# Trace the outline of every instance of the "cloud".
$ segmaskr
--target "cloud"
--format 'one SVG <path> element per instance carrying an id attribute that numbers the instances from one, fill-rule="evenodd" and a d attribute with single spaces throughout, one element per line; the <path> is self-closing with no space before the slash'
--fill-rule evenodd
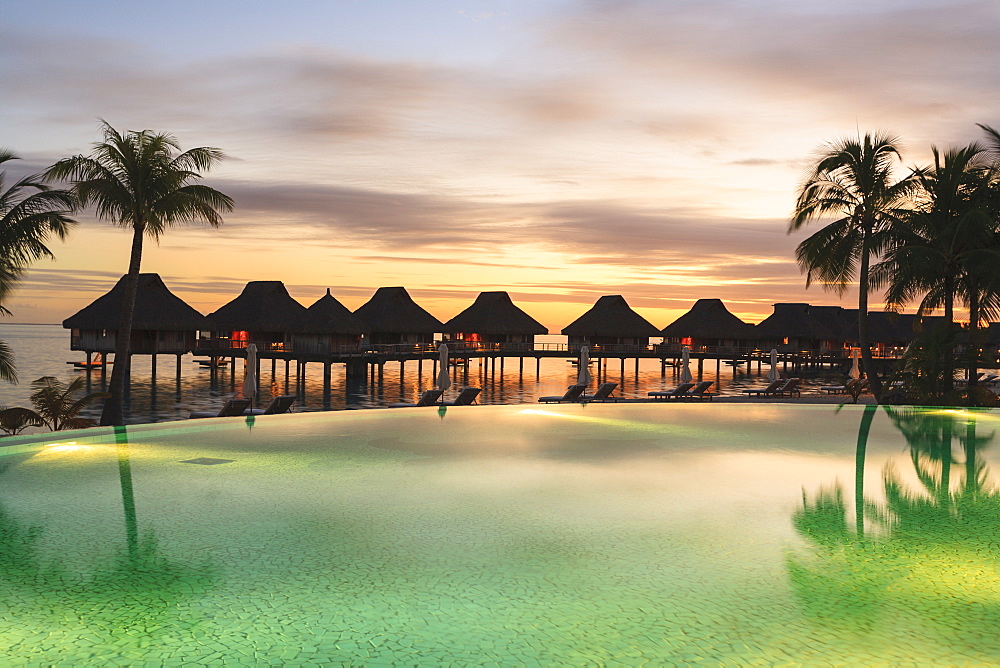
<path id="1" fill-rule="evenodd" d="M 863 113 L 870 118 L 913 119 L 940 127 L 940 118 L 966 117 L 971 108 L 983 114 L 994 114 L 1000 73 L 993 65 L 998 48 L 994 33 L 1000 13 L 997 3 L 973 0 L 890 4 L 739 2 L 734 0 L 663 2 L 653 0 L 595 0 L 577 3 L 576 9 L 550 28 L 549 41 L 555 45 L 601 53 L 613 67 L 652 78 L 681 91 L 726 92 L 733 104 L 746 105 L 741 112 L 751 115 L 760 102 L 768 103 L 770 120 L 781 123 L 804 106 L 829 107 L 831 112 Z"/>

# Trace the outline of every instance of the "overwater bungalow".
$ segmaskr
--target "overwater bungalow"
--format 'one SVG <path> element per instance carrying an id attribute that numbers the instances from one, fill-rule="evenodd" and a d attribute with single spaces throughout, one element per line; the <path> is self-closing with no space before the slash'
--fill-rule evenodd
<path id="1" fill-rule="evenodd" d="M 208 319 L 171 292 L 156 273 L 139 274 L 129 349 L 134 354 L 183 354 L 194 350 L 200 332 L 211 328 Z M 125 289 L 123 276 L 112 289 L 78 312 L 63 321 L 63 327 L 71 330 L 71 349 L 85 351 L 89 358 L 92 353 L 111 353 L 115 351 Z"/>
<path id="2" fill-rule="evenodd" d="M 943 316 L 922 316 L 881 311 L 871 311 L 868 315 L 869 340 L 874 352 L 875 356 L 899 356 L 919 333 L 924 328 L 944 320 Z M 849 346 L 854 347 L 858 346 L 858 336 L 857 309 L 846 309 L 845 313 L 849 314 L 849 323 L 845 331 Z"/>
<path id="3" fill-rule="evenodd" d="M 496 344 L 523 343 L 528 344 L 534 343 L 534 336 L 548 333 L 547 328 L 514 304 L 506 291 L 480 292 L 474 303 L 444 324 L 442 331 L 448 336 L 450 341 L 470 346 L 492 346 Z"/>
<path id="4" fill-rule="evenodd" d="M 207 316 L 211 322 L 216 346 L 244 349 L 251 340 L 262 350 L 284 350 L 290 343 L 290 326 L 302 317 L 307 309 L 290 296 L 281 281 L 250 281 L 238 297 Z"/>
<path id="5" fill-rule="evenodd" d="M 444 327 L 440 321 L 413 301 L 404 287 L 380 287 L 369 301 L 353 312 L 370 328 L 369 343 L 376 345 L 409 344 L 433 344 L 435 333 L 442 332 Z"/>
<path id="6" fill-rule="evenodd" d="M 805 351 L 822 354 L 833 354 L 842 353 L 849 346 L 847 329 L 850 325 L 851 313 L 845 309 L 835 306 L 815 306 L 805 303 L 778 303 L 773 305 L 774 313 L 756 326 L 757 342 L 763 348 L 775 348 L 782 351 L 799 352 Z"/>
<path id="7" fill-rule="evenodd" d="M 297 353 L 322 355 L 345 350 L 358 350 L 362 337 L 370 331 L 364 321 L 340 303 L 327 289 L 326 294 L 309 307 L 292 325 L 290 334 L 293 350 Z"/>
<path id="8" fill-rule="evenodd" d="M 689 311 L 660 331 L 665 343 L 688 346 L 694 351 L 704 351 L 709 347 L 736 347 L 747 346 L 757 337 L 754 326 L 743 321 L 728 310 L 720 299 L 698 299 Z"/>
<path id="9" fill-rule="evenodd" d="M 619 345 L 648 346 L 650 337 L 660 337 L 660 330 L 630 308 L 625 299 L 620 295 L 607 295 L 600 298 L 593 307 L 568 326 L 561 330 L 562 334 L 567 336 L 569 345 L 583 345 L 596 346 Z"/>

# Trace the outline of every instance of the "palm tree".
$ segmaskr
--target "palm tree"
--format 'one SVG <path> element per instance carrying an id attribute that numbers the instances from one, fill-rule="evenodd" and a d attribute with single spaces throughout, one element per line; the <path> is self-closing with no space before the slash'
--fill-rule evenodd
<path id="1" fill-rule="evenodd" d="M 859 287 L 858 316 L 858 339 L 865 372 L 876 400 L 881 400 L 882 385 L 874 369 L 868 334 L 868 305 L 870 261 L 885 248 L 887 233 L 898 219 L 913 189 L 913 182 L 909 177 L 893 182 L 893 166 L 899 160 L 898 137 L 879 132 L 857 139 L 847 138 L 830 143 L 821 150 L 818 162 L 801 187 L 789 228 L 789 233 L 816 219 L 832 215 L 837 218 L 799 244 L 796 255 L 800 268 L 807 273 L 806 286 L 817 278 L 826 287 L 842 294 L 857 274 Z"/>
<path id="2" fill-rule="evenodd" d="M 84 385 L 84 378 L 77 377 L 67 385 L 52 376 L 45 376 L 32 382 L 33 393 L 28 397 L 34 407 L 33 411 L 26 409 L 31 413 L 30 417 L 46 426 L 53 431 L 83 428 L 95 426 L 96 420 L 80 417 L 80 413 L 94 400 L 109 397 L 107 392 L 94 392 L 81 397 L 76 397 Z"/>
<path id="3" fill-rule="evenodd" d="M 9 435 L 16 435 L 28 427 L 35 427 L 44 426 L 44 424 L 35 412 L 29 409 L 20 407 L 6 407 L 0 406 L 0 430 Z"/>
<path id="4" fill-rule="evenodd" d="M 0 314 L 11 314 L 3 305 L 30 264 L 41 257 L 54 257 L 46 243 L 51 234 L 63 240 L 75 222 L 66 215 L 73 209 L 74 200 L 69 192 L 51 189 L 43 183 L 42 178 L 37 175 L 26 176 L 18 180 L 5 190 L 4 185 L 6 172 L 0 170 Z M 0 342 L 0 378 L 9 382 L 17 382 L 16 369 L 12 353 L 8 346 Z M 0 164 L 19 159 L 17 155 L 6 149 L 0 149 Z"/>
<path id="5" fill-rule="evenodd" d="M 89 156 L 78 155 L 56 162 L 46 173 L 49 177 L 70 180 L 81 206 L 94 205 L 98 217 L 133 231 L 132 245 L 121 315 L 116 334 L 115 362 L 109 387 L 110 397 L 103 407 L 101 425 L 120 425 L 124 423 L 122 401 L 127 376 L 134 305 L 145 234 L 156 240 L 174 224 L 201 222 L 217 227 L 223 223 L 220 211 L 232 211 L 233 200 L 217 190 L 195 182 L 202 177 L 199 171 L 207 170 L 225 158 L 218 148 L 200 147 L 181 152 L 177 140 L 169 134 L 133 131 L 122 134 L 102 120 L 103 141 L 97 143 Z"/>
<path id="6" fill-rule="evenodd" d="M 913 176 L 920 187 L 916 207 L 896 225 L 892 245 L 881 262 L 871 270 L 875 286 L 887 286 L 886 300 L 889 307 L 898 307 L 923 295 L 918 313 L 942 307 L 947 327 L 954 329 L 954 309 L 956 298 L 969 306 L 970 378 L 975 378 L 978 362 L 977 328 L 983 315 L 995 312 L 1000 304 L 995 268 L 1000 261 L 995 217 L 991 214 L 990 205 L 998 172 L 986 147 L 978 142 L 964 147 L 951 149 L 943 153 L 932 146 L 933 166 L 915 170 Z M 949 385 L 954 364 L 954 351 L 948 351 Z"/>

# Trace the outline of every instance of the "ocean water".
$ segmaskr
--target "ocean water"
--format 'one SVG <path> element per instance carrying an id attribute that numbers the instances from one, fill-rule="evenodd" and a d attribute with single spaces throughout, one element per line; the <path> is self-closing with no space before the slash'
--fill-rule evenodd
<path id="1" fill-rule="evenodd" d="M 214 375 L 196 363 L 193 355 L 182 356 L 180 382 L 176 376 L 176 356 L 162 355 L 157 357 L 157 375 L 153 376 L 150 356 L 136 356 L 133 360 L 132 381 L 125 408 L 127 424 L 186 419 L 192 411 L 214 411 L 236 392 L 243 380 L 242 362 L 234 372 L 227 368 Z M 421 391 L 434 386 L 433 365 L 428 359 L 420 366 L 413 360 L 402 365 L 387 362 L 381 380 L 346 380 L 343 365 L 333 365 L 330 394 L 324 394 L 322 366 L 314 363 L 307 368 L 304 387 L 294 406 L 295 412 L 310 411 L 382 408 L 393 402 L 414 401 Z M 69 349 L 69 332 L 58 325 L 26 325 L 0 324 L 0 340 L 12 347 L 18 367 L 19 384 L 0 383 L 0 404 L 8 406 L 29 406 L 30 382 L 42 376 L 54 376 L 66 383 L 79 376 L 88 380 L 88 391 L 105 390 L 107 380 L 98 372 L 88 374 L 74 368 L 70 362 L 84 360 L 84 353 Z M 535 359 L 506 359 L 502 369 L 498 360 L 495 366 L 483 360 L 472 360 L 468 366 L 453 367 L 453 386 L 448 396 L 467 385 L 482 388 L 478 401 L 482 404 L 535 404 L 539 396 L 560 395 L 576 380 L 577 368 L 570 357 L 543 358 L 536 370 Z M 648 391 L 670 390 L 678 383 L 678 371 L 672 367 L 663 370 L 658 359 L 642 359 L 637 374 L 634 359 L 623 366 L 615 359 L 603 368 L 602 380 L 619 383 L 616 395 L 623 398 L 645 398 Z M 767 367 L 733 367 L 715 360 L 705 360 L 701 378 L 715 381 L 712 390 L 723 395 L 739 395 L 746 389 L 766 384 Z M 295 364 L 286 375 L 284 362 L 261 361 L 259 404 L 267 403 L 271 396 L 296 393 Z M 824 372 L 804 377 L 802 389 L 843 381 L 838 373 Z M 565 336 L 538 337 L 540 342 L 565 343 Z M 100 401 L 84 415 L 99 416 Z M 691 369 L 698 380 L 698 366 L 692 361 Z"/>

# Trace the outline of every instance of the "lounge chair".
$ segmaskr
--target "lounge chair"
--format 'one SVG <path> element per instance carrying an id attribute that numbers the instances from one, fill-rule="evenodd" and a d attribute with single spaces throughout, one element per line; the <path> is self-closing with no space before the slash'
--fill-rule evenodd
<path id="1" fill-rule="evenodd" d="M 745 390 L 742 392 L 751 396 L 771 396 L 781 387 L 786 383 L 786 379 L 776 379 L 767 386 L 763 388 Z"/>
<path id="2" fill-rule="evenodd" d="M 471 405 L 475 403 L 476 399 L 481 392 L 481 388 L 467 387 L 461 391 L 453 401 L 440 402 L 440 405 L 447 406 L 460 406 Z"/>
<path id="3" fill-rule="evenodd" d="M 772 396 L 777 396 L 781 397 L 790 396 L 798 397 L 802 394 L 797 388 L 802 379 L 799 378 L 788 378 L 784 384 L 772 393 Z"/>
<path id="4" fill-rule="evenodd" d="M 613 391 L 617 388 L 618 383 L 612 382 L 605 382 L 600 385 L 593 395 L 588 395 L 584 394 L 580 396 L 580 401 L 617 401 L 617 398 L 612 396 Z"/>
<path id="5" fill-rule="evenodd" d="M 651 391 L 647 393 L 647 396 L 654 398 L 655 400 L 676 399 L 684 396 L 696 385 L 690 381 L 686 383 L 682 383 L 673 389 L 668 391 Z"/>
<path id="6" fill-rule="evenodd" d="M 717 395 L 706 391 L 713 385 L 714 381 L 703 381 L 688 392 L 680 397 L 679 398 L 687 400 L 711 400 Z"/>
<path id="7" fill-rule="evenodd" d="M 189 418 L 231 417 L 244 415 L 244 412 L 249 408 L 251 403 L 249 399 L 236 399 L 235 398 L 227 401 L 220 411 L 216 412 L 191 412 Z"/>
<path id="8" fill-rule="evenodd" d="M 852 379 L 843 385 L 837 386 L 821 386 L 820 390 L 824 391 L 829 394 L 848 394 L 862 389 L 867 386 L 869 380 L 862 378 L 857 379 Z"/>
<path id="9" fill-rule="evenodd" d="M 262 409 L 250 409 L 244 412 L 248 415 L 266 415 L 287 413 L 296 399 L 296 395 L 280 395 L 272 398 L 267 406 Z"/>
<path id="10" fill-rule="evenodd" d="M 434 389 L 423 391 L 417 402 L 413 403 L 404 402 L 389 404 L 389 408 L 410 407 L 422 407 L 436 405 L 442 394 L 442 390 Z"/>
<path id="11" fill-rule="evenodd" d="M 567 388 L 566 394 L 560 396 L 546 396 L 538 398 L 538 402 L 547 403 L 577 402 L 586 388 L 586 385 L 572 385 Z"/>

